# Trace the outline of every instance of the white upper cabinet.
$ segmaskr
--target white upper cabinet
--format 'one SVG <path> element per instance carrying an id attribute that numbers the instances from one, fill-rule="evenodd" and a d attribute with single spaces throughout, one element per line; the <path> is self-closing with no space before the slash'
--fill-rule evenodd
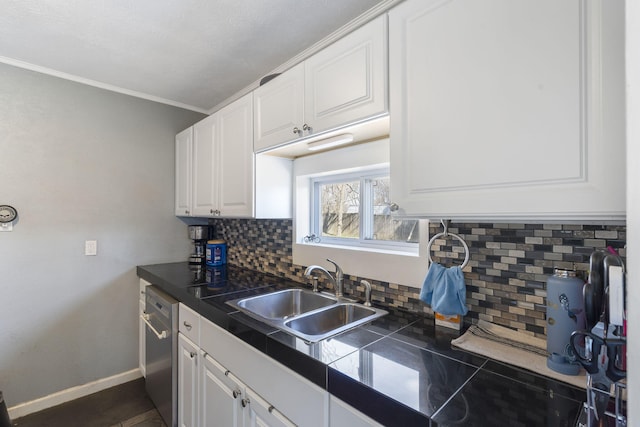
<path id="1" fill-rule="evenodd" d="M 252 94 L 249 94 L 238 100 L 215 113 L 218 119 L 219 133 L 219 161 L 216 166 L 218 177 L 217 183 L 219 195 L 218 202 L 218 208 L 221 216 L 244 217 L 253 217 L 254 187 L 253 124 Z"/>
<path id="2" fill-rule="evenodd" d="M 217 125 L 219 120 L 217 115 L 212 115 L 199 122 L 193 126 L 193 177 L 192 208 L 193 216 L 212 216 L 218 207 L 218 189 L 217 180 L 215 174 L 217 171 L 216 162 L 219 157 L 218 149 L 219 136 L 217 130 Z"/>
<path id="3" fill-rule="evenodd" d="M 220 216 L 247 217 L 253 216 L 253 195 L 254 163 L 252 129 L 252 95 L 248 94 L 177 135 L 176 140 L 176 215 L 183 216 L 210 217 Z"/>
<path id="4" fill-rule="evenodd" d="M 254 108 L 255 112 L 254 125 L 254 148 L 256 152 L 298 137 L 304 122 L 304 64 L 301 63 L 260 87 L 254 91 Z"/>
<path id="5" fill-rule="evenodd" d="M 625 220 L 624 100 L 624 17 L 621 3 L 601 0 L 545 0 L 527 1 L 497 0 L 408 0 L 389 12 L 391 183 L 392 198 L 403 214 L 437 218 L 488 220 Z"/>
<path id="6" fill-rule="evenodd" d="M 194 125 L 176 136 L 176 203 L 175 212 L 177 216 L 219 217 L 291 218 L 292 192 L 292 160 L 253 154 L 253 107 L 252 94 L 248 94 Z"/>
<path id="7" fill-rule="evenodd" d="M 189 216 L 193 213 L 191 212 L 192 180 L 192 159 L 193 137 L 193 128 L 189 128 L 176 135 L 175 144 L 175 160 L 176 164 L 175 173 L 175 215 L 180 216 Z"/>
<path id="8" fill-rule="evenodd" d="M 254 91 L 255 120 L 254 149 L 258 152 L 304 137 L 317 134 L 385 114 L 388 110 L 387 93 L 387 27 L 386 16 L 380 16 L 322 50 L 305 61 L 273 79 Z"/>
<path id="9" fill-rule="evenodd" d="M 387 96 L 387 24 L 385 16 L 381 16 L 334 43 L 305 61 L 305 124 L 311 128 L 312 133 L 322 132 L 339 126 L 384 113 L 388 111 Z"/>

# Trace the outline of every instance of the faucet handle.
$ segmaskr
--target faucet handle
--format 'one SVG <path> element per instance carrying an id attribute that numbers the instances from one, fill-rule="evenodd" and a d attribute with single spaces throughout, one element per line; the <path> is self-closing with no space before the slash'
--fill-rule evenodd
<path id="1" fill-rule="evenodd" d="M 339 265 L 334 261 L 330 259 L 326 259 L 326 260 L 334 265 L 336 269 L 336 280 L 340 280 L 343 276 L 343 272 Z"/>
<path id="2" fill-rule="evenodd" d="M 335 275 L 335 294 L 337 298 L 339 298 L 343 297 L 343 272 L 342 270 L 336 262 L 330 259 L 326 260 L 331 263 L 335 266 L 336 270 Z"/>
<path id="3" fill-rule="evenodd" d="M 365 287 L 365 300 L 364 305 L 367 306 L 371 306 L 371 283 L 366 280 L 361 280 L 361 284 Z"/>

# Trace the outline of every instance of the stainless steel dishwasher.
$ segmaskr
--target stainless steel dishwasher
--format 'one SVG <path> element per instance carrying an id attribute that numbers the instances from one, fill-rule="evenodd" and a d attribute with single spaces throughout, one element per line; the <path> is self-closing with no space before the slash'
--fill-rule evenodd
<path id="1" fill-rule="evenodd" d="M 145 310 L 142 316 L 146 326 L 145 338 L 146 354 L 146 379 L 145 384 L 147 392 L 167 425 L 171 427 L 177 426 L 177 350 L 178 328 L 178 302 L 155 286 L 148 286 L 146 290 L 145 305 Z"/>

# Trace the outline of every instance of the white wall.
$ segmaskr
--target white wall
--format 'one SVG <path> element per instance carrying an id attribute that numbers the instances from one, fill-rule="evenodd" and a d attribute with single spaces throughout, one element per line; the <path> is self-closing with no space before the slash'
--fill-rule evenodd
<path id="1" fill-rule="evenodd" d="M 640 173 L 640 2 L 626 0 L 626 44 L 627 116 L 627 232 L 628 254 L 627 263 L 628 270 L 627 285 L 628 322 L 629 328 L 628 365 L 629 403 L 628 426 L 640 425 L 640 407 L 635 403 L 640 402 L 640 326 Z"/>
<path id="2" fill-rule="evenodd" d="M 0 64 L 0 204 L 10 204 L 19 210 L 19 219 L 12 232 L 0 232 L 0 388 L 9 407 L 79 385 L 134 369 L 138 366 L 138 285 L 135 265 L 185 260 L 190 249 L 186 225 L 173 215 L 174 181 L 174 135 L 200 119 L 203 115 L 86 86 Z M 98 256 L 84 256 L 84 243 L 88 238 L 98 240 Z"/>

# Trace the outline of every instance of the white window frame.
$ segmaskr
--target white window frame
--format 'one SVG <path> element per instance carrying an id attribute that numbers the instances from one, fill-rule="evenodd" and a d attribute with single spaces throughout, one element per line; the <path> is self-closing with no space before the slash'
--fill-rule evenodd
<path id="1" fill-rule="evenodd" d="M 311 178 L 310 192 L 312 190 L 311 203 L 310 234 L 318 237 L 320 243 L 348 246 L 355 248 L 377 249 L 413 253 L 417 252 L 418 243 L 370 239 L 367 235 L 373 231 L 373 212 L 365 212 L 365 209 L 373 208 L 370 193 L 371 180 L 382 177 L 389 176 L 390 172 L 389 167 L 384 167 L 360 172 L 340 173 L 319 176 Z M 359 238 L 349 238 L 322 236 L 321 229 L 322 225 L 320 203 L 320 185 L 344 182 L 348 181 L 360 181 L 360 188 L 361 196 L 359 208 L 360 221 Z"/>
<path id="2" fill-rule="evenodd" d="M 293 263 L 304 267 L 315 264 L 320 264 L 332 272 L 335 268 L 325 260 L 329 258 L 338 263 L 346 274 L 386 282 L 419 288 L 422 284 L 428 268 L 428 258 L 426 252 L 426 247 L 428 240 L 428 220 L 420 220 L 419 231 L 419 243 L 413 251 L 347 246 L 324 243 L 307 243 L 304 238 L 309 235 L 311 212 L 310 193 L 311 179 L 338 173 L 359 173 L 389 167 L 389 139 L 383 139 L 375 141 L 294 159 L 294 189 L 293 240 L 292 249 Z"/>

